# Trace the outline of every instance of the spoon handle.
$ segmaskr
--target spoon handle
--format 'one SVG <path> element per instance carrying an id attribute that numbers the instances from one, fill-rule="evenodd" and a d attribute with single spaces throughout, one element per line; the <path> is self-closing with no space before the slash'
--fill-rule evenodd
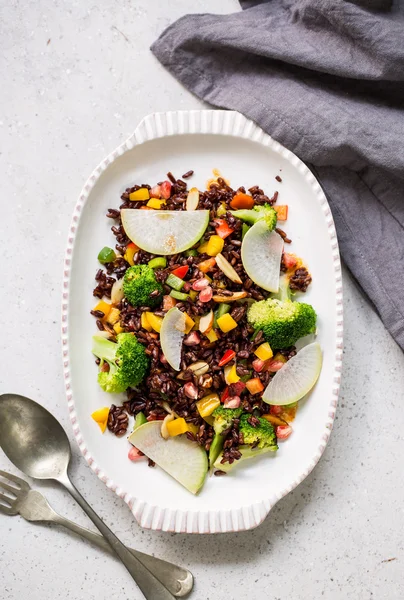
<path id="1" fill-rule="evenodd" d="M 62 484 L 86 513 L 103 536 L 129 572 L 141 590 L 147 600 L 175 600 L 174 596 L 165 587 L 126 547 L 104 523 L 75 487 L 66 472 L 66 474 L 58 478 L 58 482 Z"/>

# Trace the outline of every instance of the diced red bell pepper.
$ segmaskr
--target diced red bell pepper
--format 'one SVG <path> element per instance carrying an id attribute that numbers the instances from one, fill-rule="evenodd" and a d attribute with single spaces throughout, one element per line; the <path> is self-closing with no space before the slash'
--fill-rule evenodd
<path id="1" fill-rule="evenodd" d="M 254 200 L 250 195 L 243 193 L 239 192 L 241 193 L 236 193 L 231 202 L 230 201 L 230 206 L 235 209 L 252 209 L 255 203 Z"/>
<path id="2" fill-rule="evenodd" d="M 188 265 L 184 265 L 186 266 L 181 266 L 171 272 L 172 274 L 181 279 L 183 279 L 186 275 L 188 273 L 189 267 Z"/>
<path id="3" fill-rule="evenodd" d="M 231 361 L 236 355 L 235 351 L 230 349 L 226 351 L 220 360 L 218 364 L 219 367 L 221 367 L 225 365 Z"/>
<path id="4" fill-rule="evenodd" d="M 230 397 L 229 397 L 225 400 L 224 405 L 225 408 L 234 409 L 239 408 L 240 404 L 241 404 L 241 400 L 239 396 L 232 396 Z"/>
<path id="5" fill-rule="evenodd" d="M 227 402 L 225 401 L 230 397 L 229 386 L 227 386 L 222 393 L 221 398 L 221 402 L 223 403 Z"/>
<path id="6" fill-rule="evenodd" d="M 169 295 L 165 295 L 164 297 L 163 295 L 163 310 L 166 311 L 170 310 L 172 308 L 176 305 L 176 299 Z"/>
<path id="7" fill-rule="evenodd" d="M 278 440 L 284 440 L 288 438 L 292 433 L 293 429 L 290 425 L 279 425 L 276 429 L 276 435 Z"/>
<path id="8" fill-rule="evenodd" d="M 214 227 L 216 228 L 216 233 L 220 238 L 224 239 L 230 235 L 234 232 L 234 229 L 230 228 L 226 220 L 222 219 L 216 219 L 215 223 L 218 224 Z"/>
<path id="9" fill-rule="evenodd" d="M 229 385 L 229 393 L 233 396 L 240 396 L 243 391 L 245 390 L 246 386 L 246 384 L 242 381 L 240 380 L 236 382 Z"/>

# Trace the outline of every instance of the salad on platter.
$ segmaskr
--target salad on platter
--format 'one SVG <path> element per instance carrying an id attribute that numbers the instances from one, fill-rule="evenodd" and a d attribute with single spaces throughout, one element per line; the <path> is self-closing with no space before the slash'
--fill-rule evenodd
<path id="1" fill-rule="evenodd" d="M 302 258 L 285 250 L 291 241 L 283 229 L 288 217 L 288 205 L 278 203 L 278 191 L 270 197 L 258 186 L 234 189 L 220 176 L 209 182 L 205 191 L 187 185 L 194 172 L 189 170 L 178 180 L 169 172 L 166 179 L 154 185 L 134 185 L 122 194 L 119 208 L 110 208 L 106 216 L 114 222 L 111 228 L 116 238 L 115 248 L 105 247 L 99 251 L 94 295 L 99 300 L 92 310 L 98 330 L 91 343 L 98 367 L 98 383 L 105 392 L 126 395 L 124 400 L 96 410 L 92 415 L 103 433 L 107 430 L 119 437 L 127 436 L 130 443 L 128 457 L 132 462 L 147 460 L 150 466 L 158 465 L 194 495 L 202 488 L 209 470 L 217 476 L 227 475 L 247 459 L 277 452 L 279 444 L 291 436 L 298 403 L 314 386 L 321 372 L 322 352 L 318 343 L 311 340 L 297 352 L 295 345 L 297 341 L 316 332 L 316 311 L 311 305 L 300 300 L 313 280 Z"/>

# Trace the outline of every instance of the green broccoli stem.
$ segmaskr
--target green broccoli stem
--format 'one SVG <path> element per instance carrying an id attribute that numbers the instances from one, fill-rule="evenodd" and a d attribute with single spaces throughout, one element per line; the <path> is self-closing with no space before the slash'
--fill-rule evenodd
<path id="1" fill-rule="evenodd" d="M 277 452 L 277 446 L 268 447 L 259 449 L 260 448 L 253 448 L 250 446 L 240 446 L 239 449 L 242 455 L 240 459 L 235 461 L 231 464 L 227 462 L 222 464 L 221 461 L 224 455 L 221 453 L 214 463 L 214 468 L 223 471 L 227 473 L 232 470 L 239 464 L 241 464 L 245 461 L 270 452 Z"/>
<path id="2" fill-rule="evenodd" d="M 101 336 L 93 336 L 93 340 L 92 353 L 100 359 L 112 364 L 116 359 L 116 353 L 118 346 L 117 344 Z"/>

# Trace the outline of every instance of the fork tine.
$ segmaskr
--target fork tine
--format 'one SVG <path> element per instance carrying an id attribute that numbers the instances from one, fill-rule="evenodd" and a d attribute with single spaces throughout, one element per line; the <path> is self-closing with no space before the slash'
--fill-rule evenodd
<path id="1" fill-rule="evenodd" d="M 17 514 L 17 511 L 10 506 L 7 505 L 7 506 L 1 503 L 2 502 L 1 493 L 0 496 L 0 513 L 13 516 Z"/>
<path id="2" fill-rule="evenodd" d="M 6 504 L 7 505 L 11 507 L 16 503 L 16 499 L 15 498 L 11 498 L 8 496 L 4 494 L 0 493 L 0 503 Z"/>
<path id="3" fill-rule="evenodd" d="M 21 492 L 22 491 L 18 489 L 7 484 L 0 480 L 0 490 L 6 491 L 7 492 L 13 495 L 16 498 L 11 498 L 11 500 L 13 500 L 18 497 L 18 496 Z"/>
<path id="4" fill-rule="evenodd" d="M 25 490 L 26 491 L 30 490 L 30 485 L 24 480 L 10 473 L 0 470 L 0 476 L 6 479 L 10 482 L 15 483 L 17 491 L 21 490 Z M 3 485 L 1 484 L 1 480 L 0 479 L 0 485 Z"/>

